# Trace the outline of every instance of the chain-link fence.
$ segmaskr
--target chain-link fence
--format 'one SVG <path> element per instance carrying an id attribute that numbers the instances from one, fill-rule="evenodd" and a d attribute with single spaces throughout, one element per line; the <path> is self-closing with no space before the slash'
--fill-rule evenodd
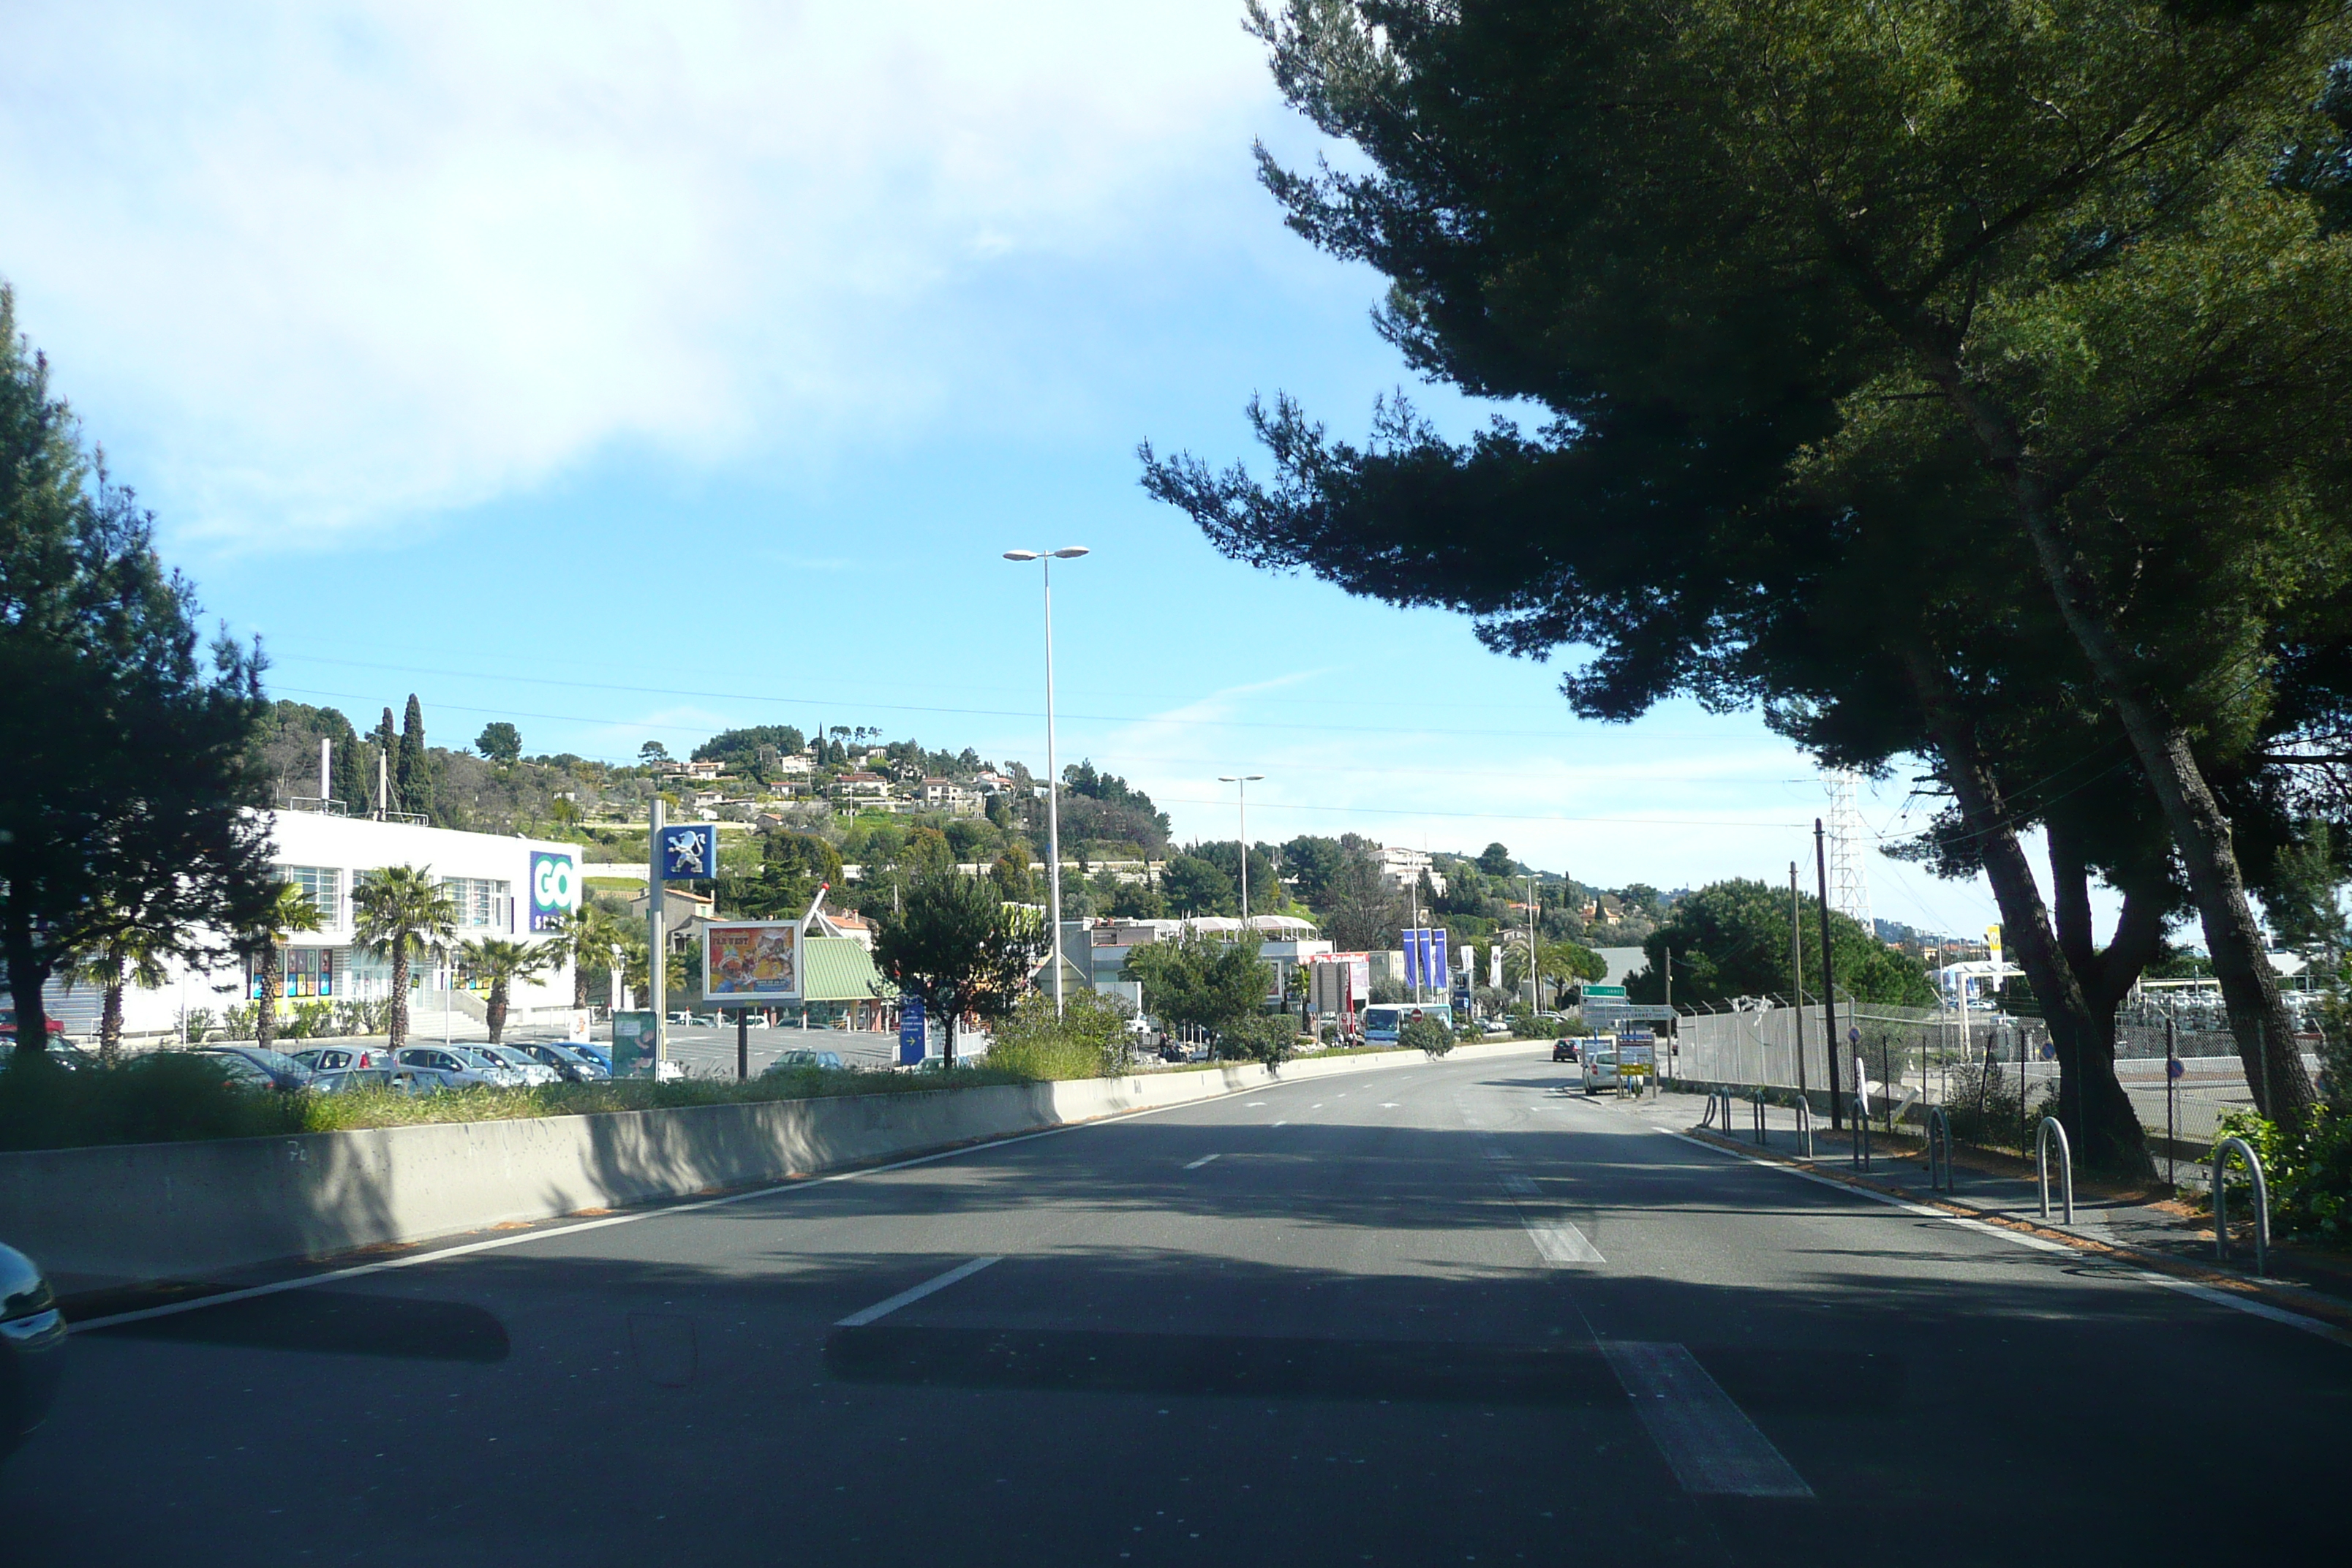
<path id="1" fill-rule="evenodd" d="M 1958 1135 L 1978 1142 L 2020 1147 L 2057 1090 L 2060 1070 L 2041 1020 L 1976 1011 L 1912 1009 L 1864 1005 L 1837 1009 L 1841 1089 L 1852 1095 L 1857 1058 L 1874 1116 L 1900 1115 L 1914 1106 L 1941 1103 L 1950 1111 Z M 2210 1145 L 2223 1114 L 2254 1106 L 2234 1041 L 2217 1008 L 2137 1005 L 2118 1015 L 2116 1074 L 2148 1134 L 2198 1148 Z M 1685 1081 L 1823 1092 L 1830 1082 L 1823 1007 L 1760 1005 L 1727 1011 L 1696 1011 L 1678 1018 L 1674 1075 Z M 2317 1072 L 2317 1037 L 2301 1037 L 2306 1071 Z M 1802 1077 L 1796 1044 L 1802 1034 Z"/>

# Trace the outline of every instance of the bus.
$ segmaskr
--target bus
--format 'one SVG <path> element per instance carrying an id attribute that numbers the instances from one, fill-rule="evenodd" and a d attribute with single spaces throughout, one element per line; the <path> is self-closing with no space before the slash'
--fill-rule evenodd
<path id="1" fill-rule="evenodd" d="M 1369 1005 L 1363 1011 L 1363 1034 L 1367 1044 L 1396 1044 L 1402 1025 L 1416 1015 L 1427 1017 L 1451 1031 L 1453 1025 L 1453 1012 L 1450 1004 L 1434 1002 Z"/>

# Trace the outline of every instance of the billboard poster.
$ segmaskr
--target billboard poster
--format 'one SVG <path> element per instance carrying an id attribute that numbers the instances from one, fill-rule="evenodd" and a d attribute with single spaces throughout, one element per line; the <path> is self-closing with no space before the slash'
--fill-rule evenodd
<path id="1" fill-rule="evenodd" d="M 667 825 L 661 829 L 658 876 L 664 880 L 709 879 L 717 876 L 717 828 L 713 823 Z"/>
<path id="2" fill-rule="evenodd" d="M 571 855 L 534 850 L 530 857 L 530 908 L 528 930 L 535 934 L 556 931 L 577 906 L 578 869 Z"/>
<path id="3" fill-rule="evenodd" d="M 714 922 L 704 929 L 703 1000 L 744 1005 L 798 1001 L 803 997 L 803 958 L 799 921 L 793 921 Z"/>
<path id="4" fill-rule="evenodd" d="M 653 1076 L 655 1069 L 652 1056 L 655 1039 L 655 1015 L 649 1011 L 615 1011 L 612 1016 L 612 1073 L 614 1078 Z"/>

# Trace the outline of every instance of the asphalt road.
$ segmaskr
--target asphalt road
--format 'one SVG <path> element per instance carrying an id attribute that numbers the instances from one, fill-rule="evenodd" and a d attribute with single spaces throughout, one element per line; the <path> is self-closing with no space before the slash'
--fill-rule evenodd
<path id="1" fill-rule="evenodd" d="M 22 1563 L 2060 1563 L 2295 1561 L 2339 1521 L 2343 1437 L 2352 1427 L 2352 1348 L 2139 1280 L 2077 1254 L 2043 1252 L 1685 1143 L 1620 1106 L 1555 1094 L 1570 1072 L 1534 1054 L 1309 1081 L 718 1204 L 544 1230 L 500 1248 L 77 1336 L 58 1415 L 0 1476 L 0 1538 Z"/>

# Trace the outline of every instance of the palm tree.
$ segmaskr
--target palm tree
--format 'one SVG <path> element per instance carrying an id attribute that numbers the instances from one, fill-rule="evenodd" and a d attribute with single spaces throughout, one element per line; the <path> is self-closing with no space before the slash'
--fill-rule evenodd
<path id="1" fill-rule="evenodd" d="M 573 966 L 574 987 L 573 1005 L 577 1009 L 588 1007 L 589 973 L 612 968 L 612 949 L 625 942 L 624 923 L 604 906 L 589 903 L 564 918 L 547 948 L 557 960 L 568 959 Z M 617 1007 L 620 999 L 614 996 L 612 1003 Z"/>
<path id="2" fill-rule="evenodd" d="M 556 957 L 550 945 L 486 936 L 462 944 L 457 952 L 476 977 L 488 979 L 490 986 L 485 1012 L 490 1045 L 501 1043 L 512 982 L 537 977 Z"/>
<path id="3" fill-rule="evenodd" d="M 318 910 L 309 895 L 293 883 L 280 882 L 260 924 L 248 932 L 246 946 L 260 959 L 260 994 L 257 1005 L 256 1043 L 264 1049 L 272 1047 L 276 1037 L 278 1004 L 282 967 L 280 956 L 282 942 L 295 931 L 316 931 L 322 925 Z"/>
<path id="4" fill-rule="evenodd" d="M 354 939 L 360 945 L 390 961 L 394 971 L 388 1033 L 391 1048 L 396 1052 L 404 1043 L 408 1026 L 408 993 L 411 957 L 454 940 L 457 910 L 446 889 L 430 877 L 429 868 L 394 866 L 364 873 L 352 893 Z"/>
<path id="5" fill-rule="evenodd" d="M 127 983 L 151 988 L 162 985 L 167 975 L 163 965 L 164 945 L 148 932 L 128 928 L 114 934 L 97 948 L 80 956 L 69 968 L 72 982 L 100 987 L 103 994 L 100 1033 L 100 1060 L 111 1066 L 119 1059 L 123 1019 L 123 991 Z"/>

